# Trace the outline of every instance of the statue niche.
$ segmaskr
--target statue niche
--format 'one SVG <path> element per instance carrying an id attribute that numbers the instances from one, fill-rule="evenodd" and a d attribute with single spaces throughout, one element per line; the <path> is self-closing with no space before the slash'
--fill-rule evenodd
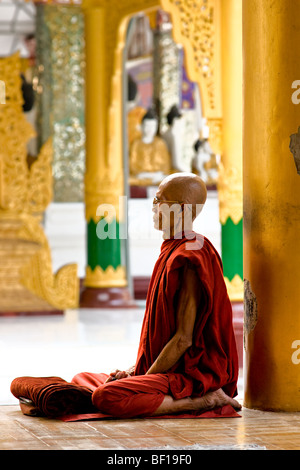
<path id="1" fill-rule="evenodd" d="M 158 127 L 158 117 L 153 109 L 149 109 L 143 117 L 141 124 L 141 137 L 134 140 L 130 148 L 130 155 L 129 164 L 130 168 L 131 184 L 143 184 L 147 183 L 152 184 L 157 184 L 166 176 L 171 172 L 171 161 L 169 152 L 165 141 L 157 135 Z"/>

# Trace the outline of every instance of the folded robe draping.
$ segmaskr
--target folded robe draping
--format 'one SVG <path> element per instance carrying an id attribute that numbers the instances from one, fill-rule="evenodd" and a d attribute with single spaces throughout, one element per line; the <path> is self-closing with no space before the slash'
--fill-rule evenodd
<path id="1" fill-rule="evenodd" d="M 169 371 L 170 387 L 173 397 L 177 399 L 192 395 L 201 396 L 210 391 L 222 388 L 227 395 L 234 397 L 237 393 L 238 367 L 238 358 L 232 318 L 232 306 L 227 291 L 223 275 L 222 262 L 218 253 L 211 243 L 207 238 L 193 232 L 188 232 L 181 238 L 168 239 L 163 242 L 159 258 L 155 265 L 149 287 L 144 318 L 135 370 L 136 375 L 145 374 L 166 344 L 176 332 L 176 317 L 179 294 L 187 262 L 195 269 L 199 280 L 199 288 L 201 292 L 194 329 L 193 344 Z"/>
<path id="2" fill-rule="evenodd" d="M 107 374 L 81 373 L 74 377 L 71 385 L 60 379 L 54 384 L 47 384 L 47 393 L 27 391 L 32 387 L 31 377 L 17 378 L 12 384 L 11 391 L 17 398 L 24 396 L 31 399 L 47 416 L 56 417 L 64 416 L 63 420 L 70 420 L 109 417 L 125 418 L 150 416 L 158 407 L 167 393 L 177 399 L 193 396 L 202 396 L 207 392 L 222 388 L 229 397 L 237 396 L 238 359 L 232 320 L 232 309 L 224 281 L 221 258 L 207 238 L 189 231 L 183 237 L 170 239 L 163 242 L 160 255 L 155 265 L 149 286 L 143 323 L 135 368 L 134 376 L 104 384 Z M 195 322 L 193 344 L 167 374 L 153 374 L 145 375 L 163 348 L 176 332 L 176 317 L 179 293 L 187 263 L 193 267 L 197 274 L 201 293 Z M 176 417 L 205 417 L 240 416 L 228 405 L 220 409 L 199 413 L 187 413 Z M 62 413 L 63 406 L 58 404 L 55 412 L 55 400 L 62 400 L 68 403 L 68 394 L 70 400 L 76 402 L 73 407 L 69 404 L 67 411 Z M 51 406 L 46 405 L 48 400 Z"/>
<path id="3" fill-rule="evenodd" d="M 59 417 L 65 415 L 69 415 L 80 412 L 85 413 L 90 413 L 96 410 L 92 404 L 92 392 L 89 388 L 70 383 L 59 377 L 20 377 L 13 380 L 11 384 L 11 392 L 16 398 L 28 400 L 21 403 L 21 408 L 24 413 L 34 416 L 45 416 L 51 418 Z"/>
<path id="4" fill-rule="evenodd" d="M 206 411 L 197 411 L 173 415 L 151 416 L 169 391 L 168 374 L 159 374 L 131 377 L 105 384 L 108 375 L 101 373 L 80 373 L 69 383 L 58 377 L 44 377 L 40 378 L 30 377 L 21 377 L 14 380 L 11 385 L 11 392 L 18 398 L 28 398 L 29 402 L 20 402 L 22 412 L 27 415 L 34 416 L 45 416 L 49 418 L 55 418 L 65 421 L 73 421 L 116 418 L 130 418 L 134 417 L 145 418 L 205 418 L 228 417 L 239 417 L 240 415 L 229 405 Z M 110 413 L 105 413 L 106 409 Z"/>

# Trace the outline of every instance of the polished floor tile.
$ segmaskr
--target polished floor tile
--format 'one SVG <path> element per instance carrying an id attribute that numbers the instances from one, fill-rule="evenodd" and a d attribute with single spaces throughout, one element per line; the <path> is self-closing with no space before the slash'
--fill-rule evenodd
<path id="1" fill-rule="evenodd" d="M 170 448 L 188 448 L 198 446 L 209 448 L 224 446 L 228 448 L 245 448 L 250 447 L 269 450 L 300 450 L 300 413 L 276 413 L 251 410 L 243 408 L 240 418 L 200 419 L 158 419 L 105 420 L 64 423 L 60 421 L 43 418 L 34 418 L 22 415 L 17 401 L 10 393 L 10 383 L 15 377 L 25 375 L 39 376 L 56 375 L 68 380 L 80 371 L 109 372 L 116 368 L 127 368 L 135 362 L 144 310 L 144 306 L 142 302 L 137 309 L 115 310 L 73 310 L 59 316 L 31 317 L 0 317 L 0 351 L 1 357 L 0 380 L 0 450 L 96 450 L 109 449 L 114 450 Z M 243 378 L 240 370 L 238 401 L 243 401 Z"/>
<path id="2" fill-rule="evenodd" d="M 150 449 L 184 449 L 202 445 L 206 448 L 213 448 L 225 447 L 229 449 L 234 448 L 252 448 L 260 450 L 300 450 L 300 428 L 292 425 L 299 417 L 299 413 L 282 413 L 262 412 L 255 410 L 243 409 L 240 418 L 202 419 L 158 419 L 106 420 L 75 422 L 64 422 L 43 418 L 35 418 L 22 415 L 18 405 L 0 406 L 0 450 L 90 450 L 113 449 L 117 450 Z M 275 426 L 270 430 L 270 422 Z"/>

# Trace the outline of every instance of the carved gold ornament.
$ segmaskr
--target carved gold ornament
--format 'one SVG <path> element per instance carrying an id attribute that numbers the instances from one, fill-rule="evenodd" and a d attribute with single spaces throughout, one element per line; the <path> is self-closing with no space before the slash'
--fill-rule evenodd
<path id="1" fill-rule="evenodd" d="M 231 301 L 242 301 L 244 296 L 244 282 L 237 273 L 231 281 L 226 277 L 225 278 L 225 282 L 228 294 L 229 297 Z"/>
<path id="2" fill-rule="evenodd" d="M 122 266 L 118 266 L 115 270 L 112 266 L 108 266 L 104 271 L 99 265 L 93 270 L 87 265 L 86 271 L 86 275 L 85 282 L 88 286 L 97 288 L 106 287 L 118 287 L 127 286 L 126 269 Z"/>
<path id="3" fill-rule="evenodd" d="M 87 173 L 85 179 L 86 221 L 94 220 L 94 222 L 98 222 L 99 218 L 97 215 L 97 209 L 102 204 L 112 205 L 115 209 L 117 222 L 120 220 L 119 201 L 119 196 L 125 193 L 123 187 L 124 183 L 122 171 L 116 172 L 112 169 L 106 170 L 104 169 L 101 175 L 94 175 L 91 173 Z"/>
<path id="4" fill-rule="evenodd" d="M 221 117 L 221 78 L 220 73 L 221 69 L 220 54 L 220 20 L 221 6 L 219 0 L 161 0 L 161 4 L 162 8 L 171 13 L 174 27 L 174 35 L 175 41 L 182 44 L 186 51 L 187 70 L 191 79 L 199 84 L 203 106 L 203 113 L 208 119 L 211 118 Z"/>
<path id="5" fill-rule="evenodd" d="M 19 54 L 17 53 L 10 57 L 0 59 L 0 76 L 6 85 L 6 104 L 0 106 L 0 138 L 1 142 L 0 155 L 0 253 L 1 257 L 0 278 L 0 310 L 21 311 L 47 310 L 73 308 L 77 307 L 79 292 L 79 282 L 77 278 L 77 266 L 72 264 L 61 268 L 55 275 L 52 274 L 51 253 L 46 237 L 40 224 L 41 216 L 52 199 L 52 142 L 50 138 L 42 148 L 39 155 L 29 169 L 27 162 L 27 141 L 36 134 L 30 124 L 26 121 L 22 108 L 22 102 L 20 72 L 21 66 Z"/>
<path id="6" fill-rule="evenodd" d="M 222 154 L 223 146 L 223 120 L 220 118 L 214 118 L 216 119 L 211 118 L 213 119 L 208 119 L 207 122 L 209 129 L 209 140 L 211 147 L 215 154 L 220 155 Z"/>
<path id="7" fill-rule="evenodd" d="M 36 219 L 29 214 L 20 216 L 23 223 L 18 235 L 22 239 L 35 243 L 42 248 L 30 258 L 28 262 L 24 264 L 20 270 L 20 281 L 28 290 L 58 309 L 76 308 L 78 306 L 79 290 L 79 283 L 77 277 L 77 264 L 72 264 L 66 265 L 60 268 L 56 274 L 52 274 L 51 252 L 48 243 L 47 239 L 42 228 Z"/>
<path id="8" fill-rule="evenodd" d="M 218 188 L 219 200 L 220 221 L 223 226 L 226 222 L 227 218 L 230 216 L 235 225 L 239 223 L 243 216 L 243 189 L 242 178 L 237 169 L 233 167 L 229 168 L 225 168 L 221 162 L 219 168 Z"/>

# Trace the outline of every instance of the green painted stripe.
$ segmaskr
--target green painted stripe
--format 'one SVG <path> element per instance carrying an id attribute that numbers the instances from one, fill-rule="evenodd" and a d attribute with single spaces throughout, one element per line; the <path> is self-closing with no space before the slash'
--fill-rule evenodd
<path id="1" fill-rule="evenodd" d="M 243 220 L 241 219 L 238 224 L 234 224 L 231 218 L 228 218 L 225 224 L 221 228 L 221 236 L 222 258 L 224 273 L 224 277 L 226 277 L 231 281 L 237 273 L 243 280 Z"/>
<path id="2" fill-rule="evenodd" d="M 115 221 L 109 224 L 102 219 L 97 223 L 96 223 L 91 219 L 87 226 L 87 261 L 88 265 L 93 271 L 99 265 L 104 271 L 108 266 L 112 266 L 115 269 L 121 265 L 121 241 L 119 238 L 119 223 Z M 105 233 L 108 235 L 104 239 Z"/>

